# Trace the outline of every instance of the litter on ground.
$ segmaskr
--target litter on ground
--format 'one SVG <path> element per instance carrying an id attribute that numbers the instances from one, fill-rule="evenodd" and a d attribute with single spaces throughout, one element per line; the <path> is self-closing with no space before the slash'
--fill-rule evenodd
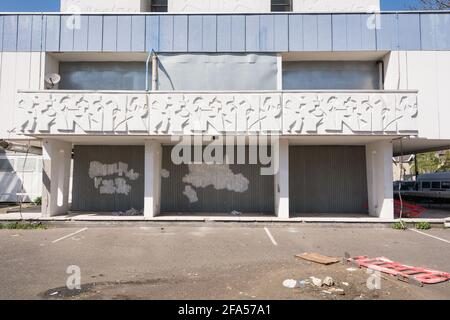
<path id="1" fill-rule="evenodd" d="M 333 288 L 329 289 L 330 292 L 338 295 L 345 295 L 345 291 L 343 289 L 337 288 Z"/>
<path id="2" fill-rule="evenodd" d="M 291 288 L 292 289 L 297 287 L 298 283 L 298 281 L 293 279 L 288 279 L 284 281 L 283 282 L 283 286 L 287 288 Z"/>
<path id="3" fill-rule="evenodd" d="M 324 256 L 317 253 L 305 253 L 297 255 L 295 257 L 309 261 L 325 265 L 328 265 L 336 263 L 341 261 L 341 259 L 340 258 Z"/>
<path id="4" fill-rule="evenodd" d="M 288 279 L 284 281 L 283 284 L 284 287 L 294 289 L 292 288 L 304 287 L 310 282 L 306 280 L 300 280 Z"/>
<path id="5" fill-rule="evenodd" d="M 114 212 L 113 215 L 116 216 L 139 216 L 143 215 L 143 210 L 137 210 L 133 208 L 130 209 L 124 212 L 120 211 L 118 212 Z"/>
<path id="6" fill-rule="evenodd" d="M 323 284 L 329 287 L 333 286 L 334 285 L 334 281 L 333 278 L 332 278 L 328 276 L 329 277 L 325 277 L 322 282 L 323 282 Z"/>
<path id="7" fill-rule="evenodd" d="M 322 287 L 323 283 L 324 282 L 320 279 L 312 276 L 313 277 L 310 277 L 311 280 L 314 285 L 318 287 Z"/>
<path id="8" fill-rule="evenodd" d="M 423 286 L 423 284 L 434 284 L 444 282 L 450 280 L 450 273 L 443 272 L 426 268 L 409 266 L 396 262 L 394 262 L 384 257 L 373 258 L 369 258 L 366 256 L 358 256 L 353 258 L 349 258 L 347 261 L 359 267 L 363 267 L 372 270 L 395 276 L 400 280 Z"/>

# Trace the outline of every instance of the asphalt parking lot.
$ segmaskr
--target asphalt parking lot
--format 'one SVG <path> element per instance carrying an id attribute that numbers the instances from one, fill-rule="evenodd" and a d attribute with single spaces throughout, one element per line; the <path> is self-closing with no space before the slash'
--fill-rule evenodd
<path id="1" fill-rule="evenodd" d="M 399 231 L 383 226 L 284 225 L 203 223 L 205 224 L 66 225 L 62 227 L 51 226 L 46 230 L 0 230 L 0 299 L 450 299 L 450 282 L 420 287 L 399 281 L 389 276 L 382 276 L 380 290 L 369 290 L 366 285 L 368 275 L 365 270 L 348 271 L 349 266 L 341 263 L 325 266 L 294 258 L 295 254 L 306 252 L 317 252 L 325 255 L 343 257 L 346 252 L 353 256 L 364 255 L 374 257 L 383 256 L 405 264 L 431 268 L 450 273 L 450 230 L 436 228 L 420 233 L 411 230 Z M 323 277 L 330 276 L 336 281 L 336 287 L 344 289 L 345 295 L 331 294 L 310 284 L 294 289 L 285 288 L 282 284 L 285 279 L 307 280 L 310 276 Z M 81 278 L 81 290 L 70 290 L 66 288 L 69 266 L 79 267 Z"/>

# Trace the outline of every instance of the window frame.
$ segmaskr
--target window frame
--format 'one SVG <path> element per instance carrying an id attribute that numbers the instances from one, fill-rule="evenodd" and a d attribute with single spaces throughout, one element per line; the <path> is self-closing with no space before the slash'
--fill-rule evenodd
<path id="1" fill-rule="evenodd" d="M 155 0 L 151 0 L 150 3 L 150 12 L 157 12 L 161 13 L 168 12 L 168 0 L 157 0 L 158 2 L 161 1 L 165 2 L 165 4 L 154 4 Z M 165 10 L 154 10 L 154 8 L 165 8 Z"/>
<path id="2" fill-rule="evenodd" d="M 286 12 L 293 12 L 293 0 L 283 0 L 287 3 L 284 4 L 282 4 L 276 3 L 274 5 L 274 0 L 271 0 L 271 12 L 281 12 L 279 13 Z M 274 10 L 274 7 L 278 7 L 285 8 L 287 7 L 288 10 Z"/>
<path id="3" fill-rule="evenodd" d="M 431 189 L 441 189 L 441 181 L 433 181 L 431 184 Z"/>

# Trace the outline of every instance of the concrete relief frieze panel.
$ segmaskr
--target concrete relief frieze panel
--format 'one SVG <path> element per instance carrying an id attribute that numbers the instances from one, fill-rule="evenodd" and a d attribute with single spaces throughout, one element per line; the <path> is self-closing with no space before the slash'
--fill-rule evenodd
<path id="1" fill-rule="evenodd" d="M 417 122 L 418 110 L 416 94 L 395 94 L 391 93 L 381 94 L 376 93 L 364 94 L 354 93 L 350 94 L 338 93 L 289 93 L 283 95 L 283 134 L 290 134 L 363 133 L 376 133 L 383 134 L 403 132 L 417 132 Z"/>
<path id="2" fill-rule="evenodd" d="M 18 100 L 18 115 L 15 130 L 23 133 L 44 134 L 48 133 L 55 134 L 74 134 L 119 133 L 136 132 L 147 133 L 149 117 L 147 97 L 143 95 L 99 94 L 71 94 L 45 93 L 27 94 L 21 93 Z"/>
<path id="3" fill-rule="evenodd" d="M 280 95 L 262 95 L 252 94 L 248 95 L 238 94 L 221 94 L 217 95 L 209 94 L 202 95 L 190 94 L 159 94 L 150 96 L 151 115 L 150 120 L 150 134 L 194 134 L 198 133 L 219 134 L 230 132 L 244 133 L 268 131 L 273 132 L 281 132 L 281 126 L 282 112 Z"/>
<path id="4" fill-rule="evenodd" d="M 51 92 L 23 92 L 18 94 L 15 131 L 27 135 L 64 134 L 134 134 L 152 135 L 239 134 L 281 133 L 287 135 L 328 134 L 376 134 L 417 133 L 418 106 L 416 93 L 382 92 L 378 93 L 308 92 L 248 93 L 159 93 L 155 94 Z"/>

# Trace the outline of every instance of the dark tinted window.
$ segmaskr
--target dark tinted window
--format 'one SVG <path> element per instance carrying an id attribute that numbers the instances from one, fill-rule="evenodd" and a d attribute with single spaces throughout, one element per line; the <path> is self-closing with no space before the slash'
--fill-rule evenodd
<path id="1" fill-rule="evenodd" d="M 442 189 L 450 189 L 450 182 L 442 182 L 442 187 L 441 185 Z"/>
<path id="2" fill-rule="evenodd" d="M 151 12 L 167 12 L 168 10 L 168 0 L 151 0 Z"/>
<path id="3" fill-rule="evenodd" d="M 274 12 L 287 12 L 292 11 L 292 0 L 272 0 L 271 3 L 271 11 Z"/>
<path id="4" fill-rule="evenodd" d="M 287 61 L 283 63 L 283 90 L 375 90 L 379 89 L 379 70 L 376 62 L 372 61 L 368 62 L 362 61 Z"/>
<path id="5" fill-rule="evenodd" d="M 430 182 L 422 182 L 422 188 L 425 189 L 429 189 L 431 186 Z"/>
<path id="6" fill-rule="evenodd" d="M 59 89 L 68 90 L 145 90 L 145 62 L 61 62 L 60 67 L 61 81 L 59 85 Z"/>
<path id="7" fill-rule="evenodd" d="M 432 188 L 435 189 L 440 189 L 441 187 L 441 183 L 439 182 L 432 182 Z"/>

